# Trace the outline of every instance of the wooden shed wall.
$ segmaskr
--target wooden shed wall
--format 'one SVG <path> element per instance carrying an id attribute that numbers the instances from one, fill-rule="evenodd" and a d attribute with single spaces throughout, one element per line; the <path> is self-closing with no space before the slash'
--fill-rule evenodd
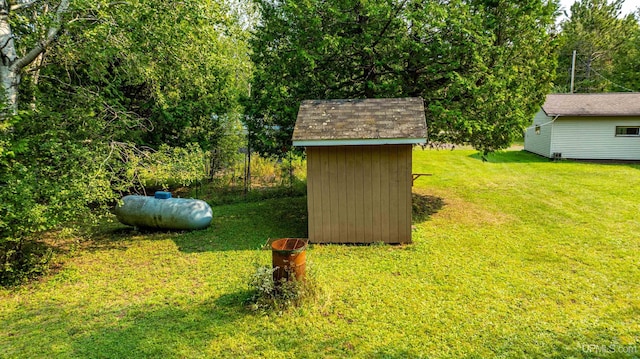
<path id="1" fill-rule="evenodd" d="M 381 145 L 377 146 L 347 146 L 307 147 L 307 183 L 309 223 L 309 240 L 315 243 L 407 243 L 411 242 L 411 189 L 412 149 L 411 145 Z"/>

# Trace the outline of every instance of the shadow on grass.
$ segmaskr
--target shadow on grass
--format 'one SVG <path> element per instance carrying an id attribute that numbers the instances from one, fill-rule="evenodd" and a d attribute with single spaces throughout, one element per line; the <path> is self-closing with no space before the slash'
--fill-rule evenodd
<path id="1" fill-rule="evenodd" d="M 307 238 L 307 216 L 306 197 L 301 197 L 275 198 L 261 201 L 218 206 L 213 207 L 213 219 L 210 227 L 205 230 L 189 232 L 172 238 L 182 252 L 196 252 L 255 249 L 261 248 L 269 239 L 290 237 Z"/>
<path id="2" fill-rule="evenodd" d="M 237 298 L 223 296 L 214 300 L 188 307 L 130 308 L 127 312 L 117 313 L 119 319 L 89 330 L 76 328 L 67 329 L 74 357 L 91 358 L 170 358 L 193 357 L 272 357 L 292 355 L 303 357 L 350 357 L 358 354 L 375 358 L 404 358 L 411 357 L 411 353 L 403 349 L 386 348 L 374 349 L 374 352 L 361 352 L 357 346 L 357 338 L 351 333 L 328 332 L 320 337 L 306 335 L 298 326 L 288 324 L 281 319 L 270 318 L 268 323 L 261 317 L 255 317 L 236 305 Z"/>
<path id="3" fill-rule="evenodd" d="M 426 355 L 427 346 L 407 341 L 377 345 L 374 341 L 378 335 L 375 328 L 356 327 L 352 330 L 336 330 L 333 323 L 346 320 L 339 313 L 322 316 L 302 330 L 299 325 L 307 320 L 294 313 L 291 317 L 261 316 L 246 313 L 241 304 L 246 292 L 240 291 L 199 301 L 176 304 L 134 304 L 112 307 L 106 306 L 95 312 L 79 307 L 61 308 L 61 302 L 49 301 L 6 317 L 5 331 L 11 344 L 4 353 L 8 357 L 144 358 L 237 357 L 333 357 L 408 358 Z M 567 358 L 637 357 L 637 346 L 633 344 L 619 344 L 618 334 L 614 328 L 596 327 L 587 329 L 570 329 L 557 332 L 551 331 L 540 333 L 549 339 L 539 344 L 532 344 L 524 337 L 512 343 L 505 340 L 499 341 L 490 349 L 482 346 L 487 344 L 475 337 L 473 351 L 457 357 L 466 358 L 488 357 L 487 350 L 497 357 L 536 357 Z M 459 342 L 448 340 L 433 340 L 425 335 L 424 341 L 442 346 L 434 356 L 452 356 L 452 352 L 460 354 L 455 347 Z M 366 349 L 359 346 L 366 340 Z M 25 352 L 33 355 L 18 355 Z M 77 315 L 70 319 L 69 314 Z"/>
<path id="4" fill-rule="evenodd" d="M 287 324 L 286 320 L 274 318 L 268 319 L 250 313 L 240 305 L 246 293 L 238 292 L 186 307 L 164 306 L 159 308 L 139 307 L 130 307 L 113 314 L 115 320 L 98 324 L 92 328 L 70 326 L 66 328 L 66 339 L 70 341 L 74 356 L 85 358 L 163 358 L 190 357 L 260 357 L 290 354 L 303 357 L 350 357 L 355 356 L 383 359 L 410 358 L 425 354 L 408 343 L 401 343 L 361 348 L 357 335 L 351 332 L 324 331 L 324 335 L 302 330 L 294 324 Z M 601 330 L 586 334 L 601 341 L 594 343 L 574 343 L 574 338 L 561 334 L 556 334 L 553 343 L 546 343 L 537 351 L 538 357 L 570 358 L 636 357 L 637 352 L 627 353 L 636 346 L 610 346 L 617 341 L 614 334 Z M 524 353 L 508 346 L 494 349 L 494 356 L 517 357 Z M 487 353 L 478 347 L 476 352 L 468 353 L 461 358 L 485 358 Z M 339 321 L 345 319 L 337 316 L 329 319 Z M 455 345 L 455 343 L 440 343 L 444 345 Z M 615 353 L 612 348 L 619 348 Z M 60 338 L 65 337 L 61 332 Z"/>
<path id="5" fill-rule="evenodd" d="M 288 237 L 307 238 L 307 209 L 305 196 L 293 197 L 267 199 L 257 202 L 247 202 L 213 206 L 213 221 L 208 229 L 196 231 L 159 231 L 136 229 L 116 224 L 112 224 L 97 234 L 86 250 L 126 249 L 129 242 L 133 240 L 163 240 L 170 239 L 175 242 L 180 251 L 191 253 L 238 250 L 257 249 L 262 248 L 269 240 Z M 430 216 L 442 209 L 445 204 L 442 198 L 425 194 L 413 193 L 413 223 L 419 223 L 428 220 Z"/>
<path id="6" fill-rule="evenodd" d="M 117 223 L 112 223 L 104 225 L 91 236 L 90 240 L 82 248 L 89 251 L 119 249 L 126 249 L 132 240 L 165 240 L 170 239 L 175 242 L 181 251 L 191 253 L 214 251 L 257 249 L 262 247 L 269 239 L 289 237 L 307 238 L 307 219 L 306 196 L 297 197 L 274 198 L 253 202 L 245 202 L 222 205 L 212 206 L 213 216 L 211 224 L 207 229 L 192 231 L 183 231 L 148 229 L 130 227 Z"/>
<path id="7" fill-rule="evenodd" d="M 163 240 L 173 238 L 188 232 L 185 231 L 163 230 L 131 227 L 116 222 L 110 222 L 112 223 L 103 224 L 90 235 L 91 240 L 82 244 L 82 249 L 86 251 L 92 252 L 104 250 L 124 250 L 128 248 L 131 241 L 138 240 Z"/>
<path id="8" fill-rule="evenodd" d="M 348 357 L 356 349 L 349 344 L 350 333 L 328 333 L 321 341 L 302 334 L 298 326 L 289 324 L 287 320 L 272 318 L 265 321 L 264 317 L 249 312 L 242 304 L 250 293 L 246 291 L 238 291 L 189 306 L 176 306 L 164 305 L 160 307 L 136 306 L 127 308 L 111 314 L 115 320 L 104 322 L 91 329 L 85 328 L 66 327 L 66 333 L 73 349 L 73 356 L 85 358 L 153 358 L 206 357 L 270 357 L 279 352 L 305 356 L 323 353 L 331 356 Z"/>
<path id="9" fill-rule="evenodd" d="M 423 222 L 427 220 L 434 214 L 441 210 L 445 204 L 444 199 L 440 197 L 417 193 L 412 193 L 412 221 L 414 224 Z"/>
<path id="10" fill-rule="evenodd" d="M 483 159 L 488 163 L 537 163 L 554 162 L 553 160 L 524 150 L 518 151 L 498 151 L 488 155 Z M 622 166 L 626 166 L 640 170 L 640 161 L 630 160 L 592 160 L 570 159 L 563 159 L 556 162 L 561 163 L 583 163 L 603 165 Z M 468 157 L 482 161 L 483 157 L 480 152 L 469 155 Z"/>
<path id="11" fill-rule="evenodd" d="M 550 162 L 550 159 L 533 153 L 522 150 L 518 151 L 499 151 L 492 153 L 488 154 L 483 160 L 483 154 L 479 152 L 469 155 L 468 157 L 482 161 L 490 163 L 521 163 L 544 162 Z"/>
<path id="12" fill-rule="evenodd" d="M 161 308 L 135 307 L 117 314 L 118 320 L 109 323 L 101 328 L 96 328 L 87 333 L 77 336 L 73 342 L 73 350 L 74 356 L 89 358 L 127 358 L 142 357 L 167 358 L 201 356 L 203 351 L 208 348 L 217 337 L 224 336 L 229 337 L 237 330 L 236 325 L 237 321 L 242 319 L 245 315 L 241 310 L 218 305 L 217 300 L 210 300 L 203 303 L 187 307 L 165 306 Z"/>

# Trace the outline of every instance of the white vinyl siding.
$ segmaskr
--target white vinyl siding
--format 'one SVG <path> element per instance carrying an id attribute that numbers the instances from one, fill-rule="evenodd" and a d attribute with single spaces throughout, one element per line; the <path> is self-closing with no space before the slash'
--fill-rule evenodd
<path id="1" fill-rule="evenodd" d="M 616 136 L 616 127 L 623 126 L 627 127 L 640 126 L 640 118 L 602 117 L 560 117 L 553 124 L 550 153 L 562 153 L 562 158 L 577 159 L 630 160 L 640 160 L 640 137 L 634 136 Z"/>
<path id="2" fill-rule="evenodd" d="M 535 116 L 533 120 L 533 124 L 526 129 L 525 134 L 525 139 L 524 150 L 547 157 L 551 157 L 552 154 L 551 149 L 551 141 L 553 129 L 553 118 L 546 115 L 541 109 Z M 540 131 L 536 131 L 537 128 Z"/>

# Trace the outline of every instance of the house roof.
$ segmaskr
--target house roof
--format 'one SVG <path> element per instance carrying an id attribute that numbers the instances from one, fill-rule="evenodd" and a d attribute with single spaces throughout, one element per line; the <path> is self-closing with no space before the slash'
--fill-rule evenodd
<path id="1" fill-rule="evenodd" d="M 293 134 L 293 146 L 365 145 L 384 144 L 425 143 L 427 133 L 423 98 L 387 98 L 385 99 L 362 99 L 306 100 L 301 103 Z"/>
<path id="2" fill-rule="evenodd" d="M 546 100 L 542 108 L 548 116 L 640 116 L 640 92 L 635 92 L 631 93 L 602 93 L 580 94 L 551 94 L 547 95 Z"/>

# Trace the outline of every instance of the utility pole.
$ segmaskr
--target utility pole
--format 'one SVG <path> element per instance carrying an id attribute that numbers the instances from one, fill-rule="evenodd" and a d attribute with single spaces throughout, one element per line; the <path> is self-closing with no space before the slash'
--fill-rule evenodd
<path id="1" fill-rule="evenodd" d="M 575 70 L 576 54 L 576 50 L 573 50 L 572 64 L 571 69 L 571 78 L 570 89 L 570 93 L 574 93 L 575 74 Z"/>

